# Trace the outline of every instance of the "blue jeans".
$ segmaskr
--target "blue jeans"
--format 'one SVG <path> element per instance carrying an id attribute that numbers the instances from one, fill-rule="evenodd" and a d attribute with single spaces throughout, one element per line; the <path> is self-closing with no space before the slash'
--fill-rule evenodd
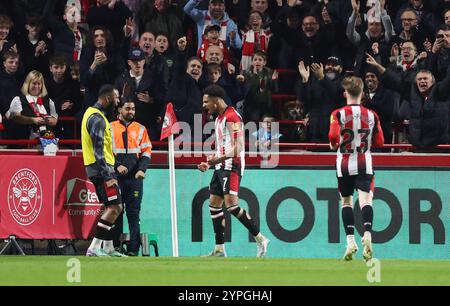
<path id="1" fill-rule="evenodd" d="M 129 252 L 138 253 L 141 244 L 140 239 L 140 216 L 141 203 L 143 195 L 143 180 L 139 180 L 132 178 L 120 178 L 118 180 L 124 206 L 129 226 L 130 240 L 129 248 L 126 250 Z M 120 235 L 123 231 L 123 212 L 116 220 L 113 232 L 114 240 L 114 246 L 119 247 L 119 239 Z"/>

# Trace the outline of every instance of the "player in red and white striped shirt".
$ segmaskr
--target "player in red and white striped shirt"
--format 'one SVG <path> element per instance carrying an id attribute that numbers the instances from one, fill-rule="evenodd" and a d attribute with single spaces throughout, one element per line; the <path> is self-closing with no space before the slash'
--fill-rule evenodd
<path id="1" fill-rule="evenodd" d="M 209 187 L 210 191 L 210 211 L 215 233 L 216 243 L 215 250 L 208 255 L 211 256 L 226 256 L 224 244 L 224 233 L 225 221 L 222 207 L 224 203 L 227 210 L 239 220 L 255 237 L 258 249 L 257 253 L 257 257 L 263 257 L 266 253 L 269 240 L 260 233 L 259 227 L 246 211 L 238 205 L 238 196 L 240 181 L 244 171 L 245 163 L 245 153 L 244 130 L 243 123 L 241 117 L 233 107 L 229 107 L 225 102 L 225 91 L 219 85 L 211 85 L 204 90 L 203 103 L 203 107 L 208 110 L 208 114 L 218 114 L 215 125 L 216 143 L 217 151 L 215 157 L 208 157 L 207 161 L 198 165 L 198 169 L 203 172 L 207 171 L 211 166 L 215 166 L 215 170 Z"/>
<path id="2" fill-rule="evenodd" d="M 360 105 L 363 93 L 364 84 L 361 78 L 353 76 L 344 79 L 343 84 L 348 105 L 334 111 L 331 116 L 329 137 L 331 150 L 337 150 L 337 159 L 336 163 L 339 191 L 343 202 L 342 216 L 347 238 L 347 247 L 344 259 L 348 261 L 352 259 L 358 248 L 354 238 L 354 215 L 352 206 L 354 189 L 358 190 L 358 197 L 362 212 L 363 222 L 365 231 L 362 241 L 364 247 L 363 256 L 366 261 L 371 259 L 373 254 L 371 233 L 373 220 L 373 211 L 372 207 L 374 186 L 374 175 L 371 152 L 371 147 L 382 147 L 384 143 L 384 138 L 379 119 L 376 113 Z"/>

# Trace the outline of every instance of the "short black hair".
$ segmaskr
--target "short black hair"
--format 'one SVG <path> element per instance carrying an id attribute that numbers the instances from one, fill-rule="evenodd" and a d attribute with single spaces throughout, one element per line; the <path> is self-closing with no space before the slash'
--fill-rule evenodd
<path id="1" fill-rule="evenodd" d="M 99 99 L 100 97 L 104 97 L 109 96 L 114 94 L 115 87 L 113 85 L 109 84 L 104 84 L 99 90 L 98 95 Z"/>
<path id="2" fill-rule="evenodd" d="M 204 89 L 203 93 L 209 97 L 222 98 L 220 99 L 225 100 L 226 95 L 225 91 L 222 87 L 218 85 L 213 84 L 208 86 Z"/>
<path id="3" fill-rule="evenodd" d="M 120 99 L 120 101 L 118 105 L 118 108 L 122 108 L 124 105 L 124 104 L 128 103 L 132 103 L 136 105 L 136 102 L 134 101 L 132 96 L 127 96 L 129 97 L 124 97 Z"/>

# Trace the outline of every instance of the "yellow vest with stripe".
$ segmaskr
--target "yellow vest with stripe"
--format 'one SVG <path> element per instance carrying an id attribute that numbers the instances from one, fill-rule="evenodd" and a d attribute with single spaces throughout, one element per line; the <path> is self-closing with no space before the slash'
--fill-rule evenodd
<path id="1" fill-rule="evenodd" d="M 87 129 L 87 124 L 88 120 L 92 115 L 96 113 L 101 115 L 105 122 L 104 141 L 104 148 L 103 148 L 105 159 L 107 164 L 114 166 L 115 162 L 115 159 L 112 148 L 112 140 L 111 129 L 110 124 L 103 112 L 98 109 L 94 107 L 89 107 L 84 114 L 82 121 L 81 130 L 82 148 L 84 164 L 86 166 L 94 164 L 96 161 L 94 153 L 94 148 L 92 140 L 88 130 Z"/>

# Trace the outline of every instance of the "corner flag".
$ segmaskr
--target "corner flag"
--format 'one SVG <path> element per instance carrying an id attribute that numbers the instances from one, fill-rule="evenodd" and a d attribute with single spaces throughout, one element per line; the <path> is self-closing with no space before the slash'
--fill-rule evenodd
<path id="1" fill-rule="evenodd" d="M 173 110 L 173 105 L 169 102 L 166 107 L 166 111 L 162 128 L 160 140 L 162 140 L 168 137 L 169 138 L 168 149 L 168 153 L 170 185 L 171 216 L 172 230 L 172 250 L 174 258 L 179 256 L 178 245 L 177 217 L 176 193 L 175 170 L 174 143 L 174 138 L 173 134 L 179 132 L 179 129 L 176 116 Z"/>
<path id="2" fill-rule="evenodd" d="M 169 136 L 179 132 L 179 128 L 177 123 L 177 119 L 173 109 L 173 105 L 170 101 L 167 105 L 161 133 L 160 139 L 161 141 Z"/>

